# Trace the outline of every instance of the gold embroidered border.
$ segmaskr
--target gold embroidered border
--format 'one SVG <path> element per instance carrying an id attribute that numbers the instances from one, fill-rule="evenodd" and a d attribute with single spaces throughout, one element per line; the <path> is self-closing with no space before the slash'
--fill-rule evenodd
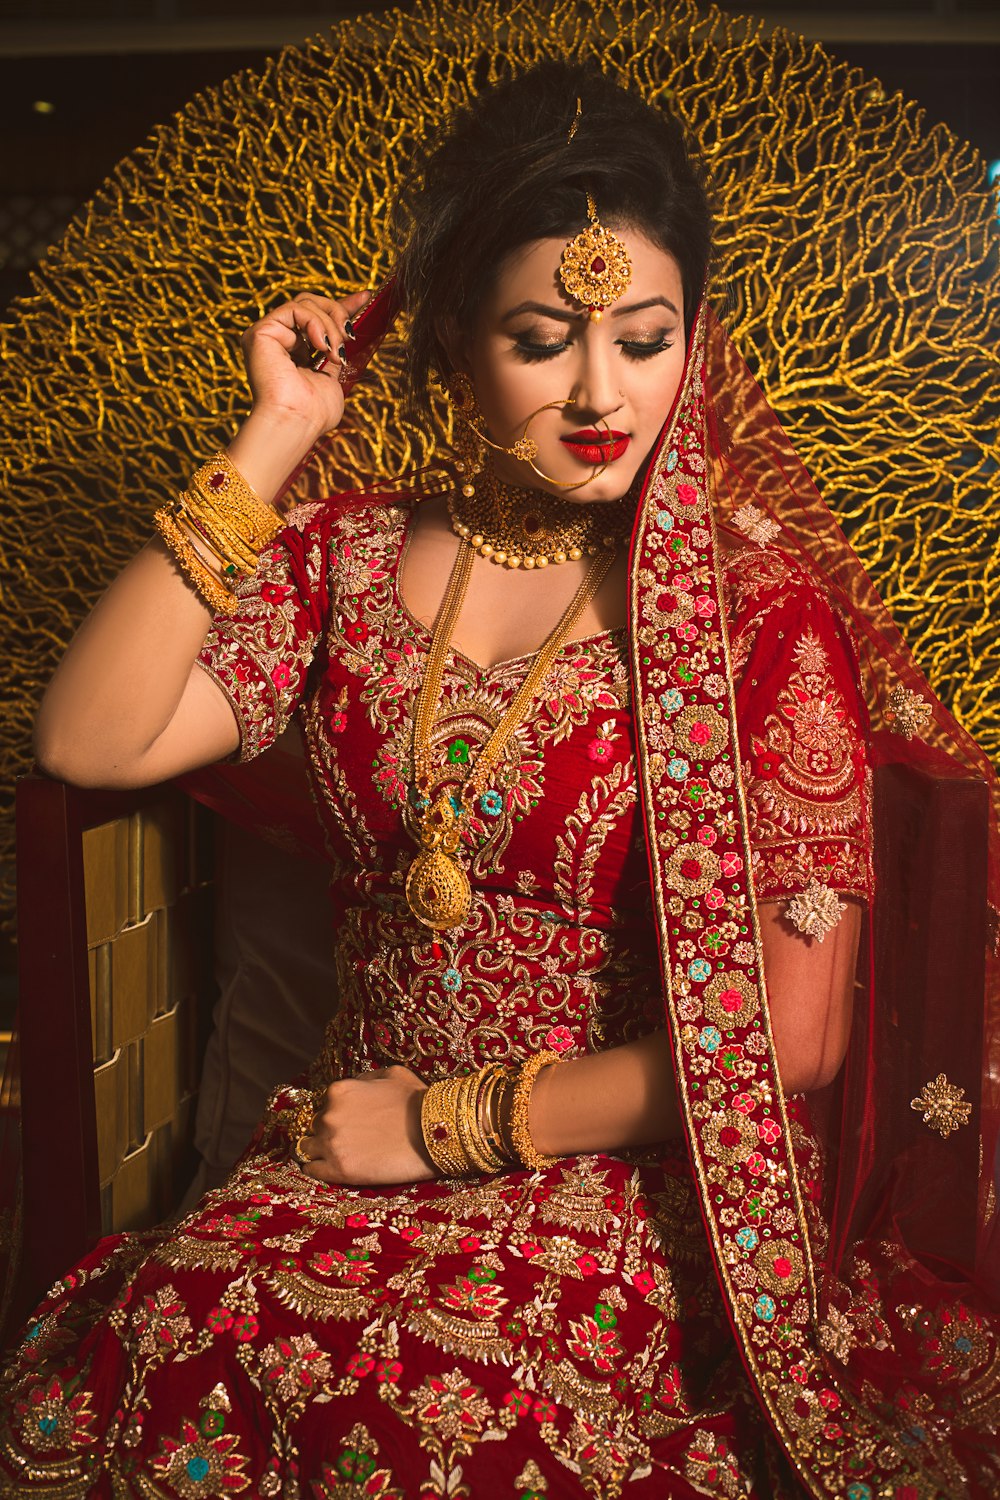
<path id="1" fill-rule="evenodd" d="M 715 1266 L 743 1358 L 765 1411 L 790 1461 L 811 1494 L 846 1493 L 852 1477 L 847 1460 L 860 1449 L 879 1456 L 866 1482 L 875 1494 L 890 1494 L 903 1483 L 921 1500 L 942 1493 L 915 1459 L 900 1454 L 891 1434 L 830 1377 L 816 1339 L 817 1297 L 810 1242 L 767 1009 L 762 944 L 752 882 L 747 807 L 740 771 L 732 666 L 725 618 L 705 435 L 703 380 L 706 316 L 703 308 L 692 339 L 685 376 L 644 492 L 630 559 L 630 643 L 638 766 L 665 983 L 666 1021 L 672 1040 L 685 1130 Z M 685 931 L 684 917 L 701 918 L 701 901 L 713 915 L 722 907 L 741 912 L 752 936 L 753 960 L 741 966 L 728 956 L 717 975 L 708 959 L 696 958 L 685 967 L 675 960 L 671 938 Z M 650 706 L 667 669 L 686 657 L 694 665 L 684 682 L 683 712 L 676 715 L 685 739 L 670 757 L 649 747 Z M 692 582 L 699 607 L 651 628 L 640 612 L 640 577 L 666 580 L 673 562 Z M 726 842 L 712 826 L 713 813 L 695 813 L 695 838 L 668 818 L 668 809 L 681 807 L 688 777 L 713 777 L 738 832 Z M 797 1228 L 778 1234 L 768 1229 L 770 1192 L 781 1189 L 790 1201 Z M 708 699 L 700 680 L 723 671 L 727 680 L 725 701 Z M 845 1434 L 838 1446 L 822 1437 L 831 1411 Z M 756 1291 L 748 1291 L 732 1274 L 735 1264 L 754 1270 Z M 733 1229 L 722 1222 L 722 1211 L 739 1203 L 745 1222 Z M 691 728 L 702 722 L 700 761 L 691 753 Z M 702 671 L 698 659 L 704 652 L 713 660 Z"/>

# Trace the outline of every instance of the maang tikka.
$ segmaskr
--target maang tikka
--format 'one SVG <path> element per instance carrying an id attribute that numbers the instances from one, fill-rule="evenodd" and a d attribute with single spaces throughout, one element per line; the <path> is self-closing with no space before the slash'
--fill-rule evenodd
<path id="1" fill-rule="evenodd" d="M 631 281 L 632 265 L 627 249 L 621 239 L 600 223 L 594 196 L 587 190 L 586 197 L 589 226 L 566 244 L 557 273 L 568 296 L 584 306 L 591 321 L 599 321 L 607 307 L 624 295 Z M 582 101 L 578 97 L 576 113 L 567 138 L 567 145 L 574 139 L 582 116 Z"/>

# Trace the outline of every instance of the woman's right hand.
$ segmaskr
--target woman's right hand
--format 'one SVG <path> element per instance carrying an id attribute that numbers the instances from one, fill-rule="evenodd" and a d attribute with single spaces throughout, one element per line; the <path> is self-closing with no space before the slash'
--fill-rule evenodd
<path id="1" fill-rule="evenodd" d="M 248 329 L 242 338 L 242 350 L 253 397 L 253 415 L 271 422 L 289 419 L 316 438 L 339 425 L 344 409 L 344 393 L 340 378 L 343 368 L 342 350 L 348 337 L 348 323 L 368 302 L 371 294 L 365 290 L 337 300 L 307 292 L 277 307 Z M 317 351 L 326 360 L 319 369 L 313 356 Z"/>

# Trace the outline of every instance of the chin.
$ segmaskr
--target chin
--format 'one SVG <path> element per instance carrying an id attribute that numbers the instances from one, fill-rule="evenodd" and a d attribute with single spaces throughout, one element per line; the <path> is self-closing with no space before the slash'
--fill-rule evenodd
<path id="1" fill-rule="evenodd" d="M 574 489 L 562 490 L 547 485 L 543 487 L 552 493 L 568 500 L 583 503 L 618 500 L 624 497 L 631 488 L 639 471 L 639 466 L 630 465 L 626 468 L 615 465 L 601 476 Z M 566 475 L 567 482 L 574 482 Z"/>

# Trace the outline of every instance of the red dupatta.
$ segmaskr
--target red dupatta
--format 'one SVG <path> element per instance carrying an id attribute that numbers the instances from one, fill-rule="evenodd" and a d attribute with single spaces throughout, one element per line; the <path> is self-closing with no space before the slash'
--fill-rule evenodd
<path id="1" fill-rule="evenodd" d="M 861 1499 L 995 1494 L 1000 1368 L 995 1315 L 998 1286 L 994 1181 L 998 1115 L 995 1049 L 996 966 L 987 944 L 987 885 L 995 891 L 994 780 L 985 758 L 929 692 L 876 593 L 742 361 L 711 314 L 703 309 L 691 340 L 684 381 L 648 472 L 631 545 L 629 617 L 638 760 L 663 976 L 665 1006 L 687 1143 L 718 1279 L 741 1355 L 766 1417 L 807 1492 Z M 733 674 L 720 582 L 718 523 L 734 521 L 743 531 L 813 572 L 859 642 L 874 732 L 877 891 L 859 964 L 851 1048 L 835 1085 L 809 1100 L 828 1172 L 820 1212 L 804 1201 L 770 1025 L 735 713 Z M 728 913 L 747 925 L 751 958 L 684 966 L 672 952 L 679 933 L 701 921 L 701 903 L 711 893 L 713 919 Z M 676 826 L 669 810 L 692 806 L 688 782 L 707 777 L 720 792 L 720 810 L 696 815 L 718 835 L 706 844 Z M 744 1073 L 725 1085 L 704 1076 L 704 1053 L 722 1039 L 743 1051 Z M 700 667 L 666 708 L 657 690 L 679 659 Z M 778 1232 L 771 1223 L 774 1202 L 791 1209 L 794 1229 Z M 726 696 L 713 698 L 703 685 L 724 674 Z M 685 575 L 686 599 L 669 589 L 678 570 Z"/>

